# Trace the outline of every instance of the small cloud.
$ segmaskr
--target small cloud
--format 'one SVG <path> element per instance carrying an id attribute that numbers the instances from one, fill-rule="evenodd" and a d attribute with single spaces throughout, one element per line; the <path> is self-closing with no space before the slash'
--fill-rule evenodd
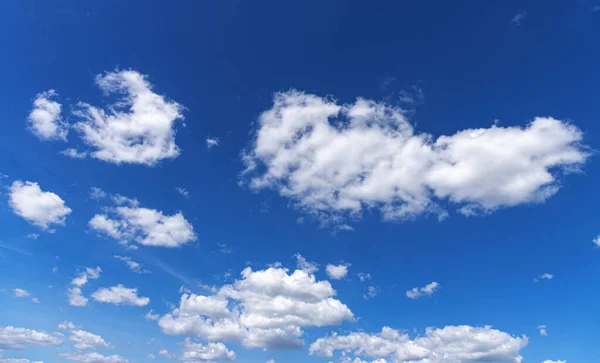
<path id="1" fill-rule="evenodd" d="M 147 357 L 150 359 L 155 359 L 156 357 L 154 354 L 150 353 L 149 353 Z"/>
<path id="2" fill-rule="evenodd" d="M 74 324 L 70 321 L 69 321 L 66 320 L 61 323 L 58 324 L 58 329 L 63 330 L 72 330 L 76 328 Z"/>
<path id="3" fill-rule="evenodd" d="M 361 273 L 363 272 L 357 274 L 361 282 L 368 281 L 366 280 L 371 280 L 371 275 L 368 273 Z"/>
<path id="4" fill-rule="evenodd" d="M 595 247 L 600 247 L 600 233 L 593 241 L 593 243 L 597 246 Z"/>
<path id="5" fill-rule="evenodd" d="M 85 152 L 81 152 L 73 148 L 69 148 L 59 152 L 59 154 L 75 159 L 83 159 L 87 157 L 87 153 Z"/>
<path id="6" fill-rule="evenodd" d="M 38 239 L 40 235 L 36 233 L 31 233 L 26 236 L 26 237 L 30 239 L 36 240 Z"/>
<path id="7" fill-rule="evenodd" d="M 18 288 L 14 288 L 13 291 L 15 297 L 20 297 L 18 298 L 25 297 L 31 296 L 30 295 L 30 293 L 26 290 Z"/>
<path id="8" fill-rule="evenodd" d="M 545 325 L 540 325 L 536 328 L 539 329 L 540 336 L 548 336 L 547 330 L 547 326 Z"/>
<path id="9" fill-rule="evenodd" d="M 536 278 L 533 279 L 533 282 L 536 283 L 540 281 L 541 280 L 546 279 L 544 280 L 549 280 L 553 279 L 554 275 L 549 273 L 545 273 L 541 274 Z"/>
<path id="10" fill-rule="evenodd" d="M 342 279 L 346 277 L 348 273 L 348 269 L 350 265 L 351 264 L 344 264 L 338 265 L 328 264 L 326 267 L 326 272 L 329 277 L 334 280 L 338 280 Z"/>
<path id="11" fill-rule="evenodd" d="M 518 26 L 520 26 L 522 21 L 527 18 L 528 14 L 527 11 L 523 10 L 521 10 L 510 20 L 509 25 Z"/>
<path id="12" fill-rule="evenodd" d="M 233 251 L 230 247 L 223 243 L 217 243 L 217 246 L 220 253 L 225 254 L 229 254 L 233 253 Z"/>
<path id="13" fill-rule="evenodd" d="M 219 138 L 207 137 L 206 140 L 206 145 L 208 149 L 210 149 L 214 147 L 219 146 L 220 143 Z"/>
<path id="14" fill-rule="evenodd" d="M 58 267 L 53 267 L 52 269 L 52 273 L 56 274 L 58 271 Z"/>
<path id="15" fill-rule="evenodd" d="M 600 5 L 594 5 L 596 6 L 592 6 L 591 11 L 592 12 L 596 12 L 600 11 Z"/>
<path id="16" fill-rule="evenodd" d="M 41 303 L 40 302 L 38 298 L 37 297 L 33 297 L 32 299 L 32 303 L 33 302 L 37 304 Z"/>
<path id="17" fill-rule="evenodd" d="M 410 290 L 406 291 L 406 296 L 411 299 L 416 299 L 423 296 L 431 296 L 435 291 L 439 289 L 440 284 L 434 281 L 424 286 L 419 288 L 417 287 L 413 288 Z"/>
<path id="18" fill-rule="evenodd" d="M 318 269 L 318 264 L 311 262 L 307 260 L 301 255 L 297 253 L 296 252 L 295 257 L 297 261 L 297 267 L 305 272 L 309 274 L 312 274 L 320 269 Z"/>
<path id="19" fill-rule="evenodd" d="M 376 287 L 371 285 L 367 289 L 367 291 L 363 296 L 364 299 L 367 300 L 374 297 L 379 294 L 380 290 Z"/>
<path id="20" fill-rule="evenodd" d="M 152 311 L 154 310 L 150 310 L 149 312 L 145 314 L 144 318 L 147 320 L 155 321 L 159 319 L 160 315 L 158 314 L 152 314 Z"/>
<path id="21" fill-rule="evenodd" d="M 187 198 L 189 197 L 189 191 L 182 187 L 176 187 L 175 190 L 181 195 Z"/>
<path id="22" fill-rule="evenodd" d="M 89 193 L 89 195 L 90 199 L 95 200 L 97 201 L 106 197 L 107 195 L 107 193 L 101 189 L 96 187 L 91 187 Z"/>

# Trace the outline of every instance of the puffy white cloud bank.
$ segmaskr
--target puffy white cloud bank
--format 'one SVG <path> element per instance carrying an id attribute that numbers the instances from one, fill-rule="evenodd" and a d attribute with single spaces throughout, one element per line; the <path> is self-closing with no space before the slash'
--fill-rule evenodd
<path id="1" fill-rule="evenodd" d="M 18 180 L 13 182 L 9 189 L 9 204 L 14 212 L 16 214 L 32 224 L 44 230 L 50 230 L 51 225 L 64 225 L 67 217 L 72 211 L 58 195 L 54 193 L 43 191 L 40 187 L 38 183 L 28 181 L 24 182 Z"/>
<path id="2" fill-rule="evenodd" d="M 528 344 L 527 336 L 516 337 L 490 327 L 476 327 L 464 326 L 447 326 L 443 328 L 430 328 L 426 329 L 425 335 L 411 339 L 409 335 L 385 326 L 380 333 L 372 334 L 361 332 L 354 332 L 347 335 L 340 335 L 333 333 L 329 336 L 317 339 L 309 348 L 309 353 L 316 356 L 333 357 L 339 350 L 350 362 L 357 363 L 366 362 L 362 359 L 368 359 L 373 362 L 380 363 L 471 363 L 481 362 L 508 363 L 521 363 L 523 359 L 519 352 Z"/>
<path id="3" fill-rule="evenodd" d="M 559 190 L 561 174 L 579 169 L 590 154 L 581 143 L 583 134 L 575 125 L 549 117 L 537 117 L 524 127 L 492 127 L 461 130 L 452 135 L 443 135 L 436 138 L 429 134 L 416 132 L 400 108 L 360 98 L 350 104 L 338 104 L 333 100 L 293 90 L 275 94 L 273 107 L 260 115 L 255 136 L 243 157 L 246 167 L 243 177 L 253 189 L 271 189 L 292 200 L 298 208 L 331 223 L 340 224 L 341 217 L 357 217 L 366 209 L 378 209 L 386 220 L 408 219 L 425 214 L 434 214 L 441 218 L 447 215 L 443 205 L 448 202 L 455 204 L 460 213 L 467 215 L 491 212 L 499 208 L 544 201 Z"/>
<path id="4" fill-rule="evenodd" d="M 146 76 L 132 70 L 110 72 L 96 76 L 95 82 L 106 95 L 113 94 L 121 96 L 117 102 L 104 108 L 99 108 L 86 103 L 80 103 L 74 114 L 79 120 L 74 126 L 80 133 L 83 141 L 94 150 L 89 154 L 95 158 L 117 164 L 125 163 L 142 164 L 151 166 L 164 159 L 177 157 L 180 151 L 175 142 L 175 121 L 183 118 L 182 112 L 183 108 L 180 104 L 154 92 Z"/>
<path id="5" fill-rule="evenodd" d="M 337 325 L 345 321 L 354 321 L 354 316 L 348 307 L 333 297 L 336 293 L 328 281 L 317 281 L 314 274 L 299 269 L 292 272 L 282 267 L 271 267 L 267 269 L 255 271 L 248 267 L 242 271 L 240 279 L 231 284 L 224 285 L 213 295 L 182 294 L 179 306 L 160 318 L 158 322 L 163 332 L 170 335 L 194 336 L 214 343 L 224 341 L 241 342 L 245 348 L 279 349 L 299 348 L 305 345 L 302 339 L 303 328 Z"/>

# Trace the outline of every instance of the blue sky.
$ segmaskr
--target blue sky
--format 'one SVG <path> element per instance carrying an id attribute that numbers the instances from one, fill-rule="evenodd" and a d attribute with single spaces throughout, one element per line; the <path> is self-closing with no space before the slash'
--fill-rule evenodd
<path id="1" fill-rule="evenodd" d="M 107 363 L 172 361 L 442 363 L 594 362 L 597 358 L 599 253 L 597 144 L 600 134 L 598 110 L 600 1 L 429 2 L 419 1 L 191 2 L 7 1 L 0 12 L 2 88 L 0 152 L 0 363 L 69 362 Z"/>

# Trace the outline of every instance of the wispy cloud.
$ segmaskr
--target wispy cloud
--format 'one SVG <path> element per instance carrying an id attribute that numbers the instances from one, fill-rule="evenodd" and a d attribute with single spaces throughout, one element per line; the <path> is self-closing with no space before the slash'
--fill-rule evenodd
<path id="1" fill-rule="evenodd" d="M 4 249 L 10 251 L 23 255 L 28 256 L 32 256 L 32 253 L 29 252 L 10 245 L 8 245 L 0 241 L 0 249 Z"/>
<path id="2" fill-rule="evenodd" d="M 528 15 L 527 11 L 525 10 L 521 10 L 510 20 L 509 25 L 518 26 L 520 26 L 522 21 L 526 19 Z"/>

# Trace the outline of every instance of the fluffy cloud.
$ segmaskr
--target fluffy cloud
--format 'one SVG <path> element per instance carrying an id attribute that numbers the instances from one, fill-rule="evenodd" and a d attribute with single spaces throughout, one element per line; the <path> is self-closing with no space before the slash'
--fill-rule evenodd
<path id="1" fill-rule="evenodd" d="M 99 232 L 107 235 L 117 240 L 121 243 L 125 245 L 132 241 L 148 246 L 177 247 L 195 240 L 197 238 L 192 225 L 186 220 L 181 212 L 171 215 L 164 215 L 161 211 L 139 207 L 135 206 L 122 206 L 106 209 L 111 214 L 97 214 L 89 221 L 88 225 L 93 229 Z M 125 197 L 119 196 L 122 199 L 114 201 L 118 204 L 125 203 Z M 132 199 L 126 198 L 130 204 Z"/>
<path id="2" fill-rule="evenodd" d="M 34 135 L 43 140 L 61 140 L 65 141 L 68 133 L 68 126 L 61 118 L 61 104 L 54 100 L 57 96 L 57 94 L 53 89 L 45 92 L 39 93 L 34 101 L 33 108 L 28 117 L 29 129 Z"/>
<path id="3" fill-rule="evenodd" d="M 95 151 L 91 152 L 92 157 L 117 164 L 126 163 L 143 164 L 151 166 L 166 158 L 176 158 L 179 154 L 179 149 L 175 143 L 175 135 L 174 124 L 176 120 L 184 118 L 181 114 L 183 107 L 176 102 L 167 100 L 165 97 L 153 92 L 152 87 L 144 75 L 132 70 L 110 72 L 96 77 L 96 84 L 107 94 L 115 94 L 123 96 L 120 100 L 104 109 L 98 108 L 86 103 L 80 103 L 74 115 L 81 120 L 75 124 L 75 128 L 80 132 L 83 141 Z"/>
<path id="4" fill-rule="evenodd" d="M 157 321 L 160 317 L 160 315 L 158 314 L 152 314 L 152 310 L 149 311 L 149 312 L 145 314 L 144 318 L 147 320 Z"/>
<path id="5" fill-rule="evenodd" d="M 72 210 L 66 206 L 64 201 L 55 193 L 42 191 L 38 183 L 26 181 L 24 184 L 22 181 L 15 181 L 9 188 L 10 195 L 9 198 L 9 203 L 15 214 L 44 230 L 48 230 L 51 224 L 65 225 L 66 216 L 70 214 Z"/>
<path id="6" fill-rule="evenodd" d="M 432 363 L 494 362 L 499 363 L 522 363 L 522 358 L 518 352 L 528 344 L 527 337 L 514 337 L 506 333 L 489 327 L 455 326 L 447 326 L 443 328 L 427 328 L 424 336 L 411 339 L 408 335 L 385 326 L 379 334 L 369 334 L 362 332 L 355 332 L 344 336 L 334 333 L 330 336 L 318 339 L 310 346 L 309 353 L 313 355 L 328 357 L 333 357 L 336 351 L 342 351 L 357 356 L 365 356 L 378 362 L 405 363 L 415 362 Z"/>
<path id="7" fill-rule="evenodd" d="M 129 269 L 139 274 L 148 273 L 150 273 L 150 271 L 142 268 L 141 264 L 132 260 L 130 257 L 115 255 L 113 257 L 122 261 L 125 262 Z"/>
<path id="8" fill-rule="evenodd" d="M 100 302 L 122 305 L 143 306 L 147 305 L 151 300 L 147 297 L 139 297 L 137 288 L 128 288 L 119 283 L 119 285 L 108 288 L 101 288 L 92 294 L 93 299 Z"/>
<path id="9" fill-rule="evenodd" d="M 85 152 L 81 152 L 73 148 L 68 148 L 60 152 L 61 155 L 66 156 L 70 158 L 77 159 L 83 159 L 87 157 L 87 153 Z"/>
<path id="10" fill-rule="evenodd" d="M 86 331 L 80 330 L 72 330 L 70 335 L 69 340 L 73 342 L 76 349 L 81 350 L 91 349 L 106 348 L 111 346 L 100 336 Z"/>
<path id="11" fill-rule="evenodd" d="M 97 187 L 91 187 L 89 191 L 89 195 L 90 199 L 98 201 L 106 197 L 107 197 L 107 193 L 103 190 Z"/>
<path id="12" fill-rule="evenodd" d="M 401 109 L 359 98 L 352 104 L 340 105 L 331 100 L 296 91 L 276 93 L 272 108 L 261 114 L 255 136 L 243 159 L 246 165 L 245 179 L 253 189 L 274 189 L 281 195 L 294 201 L 296 206 L 330 224 L 339 225 L 348 217 L 359 217 L 365 208 L 380 210 L 384 219 L 393 220 L 412 218 L 424 214 L 435 214 L 442 218 L 448 214 L 440 204 L 448 201 L 457 205 L 461 213 L 468 215 L 491 212 L 499 208 L 544 201 L 560 189 L 559 174 L 578 169 L 590 154 L 581 144 L 582 132 L 573 125 L 551 118 L 536 118 L 526 127 L 498 127 L 462 130 L 452 135 L 435 138 L 430 134 L 416 133 Z"/>
<path id="13" fill-rule="evenodd" d="M 410 290 L 406 291 L 406 296 L 411 299 L 415 299 L 424 296 L 431 296 L 438 288 L 439 290 L 439 283 L 438 283 L 434 281 L 420 288 L 415 287 Z"/>
<path id="14" fill-rule="evenodd" d="M 335 265 L 329 264 L 326 266 L 326 270 L 327 274 L 331 279 L 338 280 L 342 279 L 346 277 L 348 272 L 349 264 L 343 265 Z"/>
<path id="15" fill-rule="evenodd" d="M 158 355 L 162 356 L 169 359 L 176 359 L 176 355 L 172 353 L 165 349 L 161 349 L 158 353 Z"/>
<path id="16" fill-rule="evenodd" d="M 268 349 L 297 348 L 304 346 L 302 339 L 303 327 L 320 327 L 340 324 L 344 321 L 354 321 L 354 316 L 348 307 L 333 297 L 336 293 L 328 281 L 317 281 L 314 274 L 299 269 L 290 274 L 287 269 L 280 267 L 271 267 L 264 270 L 254 271 L 249 267 L 242 271 L 241 278 L 230 285 L 224 285 L 213 295 L 207 296 L 184 293 L 177 308 L 160 318 L 159 325 L 165 334 L 195 336 L 212 342 L 227 341 L 240 341 L 244 347 Z"/>
<path id="17" fill-rule="evenodd" d="M 30 296 L 30 293 L 26 290 L 18 288 L 14 288 L 13 291 L 15 297 L 26 297 Z"/>
<path id="18" fill-rule="evenodd" d="M 128 363 L 128 360 L 118 355 L 104 356 L 96 352 L 84 354 L 78 353 L 59 353 L 58 355 L 62 358 L 67 360 L 85 363 Z"/>
<path id="19" fill-rule="evenodd" d="M 58 324 L 58 328 L 62 330 L 72 330 L 76 328 L 74 324 L 70 321 L 69 321 L 66 320 L 61 323 Z"/>
<path id="20" fill-rule="evenodd" d="M 0 349 L 12 349 L 21 350 L 26 349 L 27 346 L 57 346 L 62 344 L 64 340 L 64 336 L 60 333 L 46 332 L 33 330 L 22 328 L 16 328 L 12 326 L 7 326 L 3 328 L 0 326 Z"/>
<path id="21" fill-rule="evenodd" d="M 90 279 L 98 279 L 102 271 L 100 267 L 92 268 L 87 267 L 84 271 L 79 273 L 79 275 L 71 280 L 72 287 L 67 290 L 68 301 L 70 306 L 81 307 L 87 306 L 89 299 L 82 295 L 82 287 L 87 284 Z"/>
<path id="22" fill-rule="evenodd" d="M 538 282 L 541 280 L 552 280 L 554 276 L 553 274 L 547 273 L 542 273 L 544 274 L 540 274 L 538 277 L 533 279 L 533 282 L 537 283 Z"/>
<path id="23" fill-rule="evenodd" d="M 213 343 L 209 343 L 206 345 L 191 342 L 190 338 L 186 338 L 184 342 L 184 351 L 181 360 L 193 362 L 194 361 L 209 361 L 228 360 L 232 360 L 236 358 L 236 354 L 232 351 L 227 349 L 227 348 L 222 342 Z"/>
<path id="24" fill-rule="evenodd" d="M 318 266 L 315 262 L 311 262 L 305 259 L 301 254 L 297 253 L 296 252 L 295 257 L 297 261 L 297 267 L 302 270 L 309 274 L 313 274 L 315 272 L 319 270 Z"/>
<path id="25" fill-rule="evenodd" d="M 206 145 L 208 149 L 210 149 L 219 145 L 219 143 L 220 143 L 218 138 L 212 138 L 208 137 L 210 138 L 206 138 Z"/>

